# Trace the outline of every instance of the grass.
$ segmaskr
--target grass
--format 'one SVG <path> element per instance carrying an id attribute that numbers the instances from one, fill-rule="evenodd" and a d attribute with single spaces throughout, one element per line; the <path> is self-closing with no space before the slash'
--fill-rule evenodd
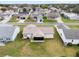
<path id="1" fill-rule="evenodd" d="M 70 28 L 78 28 L 79 30 L 79 25 L 69 25 Z"/>
<path id="2" fill-rule="evenodd" d="M 15 41 L 14 42 L 10 42 L 5 45 L 7 46 L 1 47 L 0 48 L 0 56 L 7 56 L 5 55 L 14 56 L 18 56 L 16 57 L 20 56 L 24 57 L 22 56 L 33 56 L 31 57 L 37 56 L 35 57 L 40 56 L 42 57 L 47 56 L 45 57 L 50 56 L 50 57 L 57 56 L 75 56 L 76 51 L 78 51 L 79 50 L 79 46 L 67 46 L 65 47 L 61 39 L 56 30 L 55 28 L 55 34 L 53 39 L 46 39 L 45 42 L 41 43 L 33 43 L 29 41 L 31 40 L 23 40 L 22 37 L 22 29 L 23 31 L 22 27 L 23 28 L 21 25 L 21 31 L 18 35 Z"/>
<path id="3" fill-rule="evenodd" d="M 67 19 L 63 17 L 62 16 L 62 21 L 66 23 L 70 23 L 74 22 L 72 23 L 77 22 L 78 24 L 79 20 L 73 20 Z"/>
<path id="4" fill-rule="evenodd" d="M 56 20 L 52 19 L 53 20 L 45 19 L 44 20 L 45 23 L 50 22 L 56 22 Z"/>
<path id="5" fill-rule="evenodd" d="M 30 19 L 26 19 L 25 22 L 37 22 L 34 20 Z"/>
<path id="6" fill-rule="evenodd" d="M 11 20 L 8 22 L 18 22 L 18 20 L 15 20 L 18 18 L 16 16 L 12 16 Z"/>

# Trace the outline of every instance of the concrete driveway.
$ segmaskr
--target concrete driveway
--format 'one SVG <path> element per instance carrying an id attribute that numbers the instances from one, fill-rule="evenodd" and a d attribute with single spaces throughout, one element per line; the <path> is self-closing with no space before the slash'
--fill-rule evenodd
<path id="1" fill-rule="evenodd" d="M 0 22 L 2 24 L 6 23 L 11 19 L 12 15 L 8 16 L 6 16 L 3 21 Z"/>

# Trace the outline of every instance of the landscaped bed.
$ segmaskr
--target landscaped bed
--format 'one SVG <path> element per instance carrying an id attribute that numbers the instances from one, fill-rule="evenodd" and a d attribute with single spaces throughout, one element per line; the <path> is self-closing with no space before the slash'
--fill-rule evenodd
<path id="1" fill-rule="evenodd" d="M 18 35 L 15 41 L 14 42 L 10 42 L 5 45 L 7 46 L 1 47 L 0 48 L 0 56 L 7 56 L 5 55 L 12 56 L 75 56 L 77 50 L 78 51 L 79 50 L 79 46 L 64 46 L 64 45 L 61 39 L 56 31 L 55 32 L 55 38 L 53 39 L 48 40 L 50 39 L 45 40 L 45 42 L 41 43 L 31 43 L 30 40 L 26 40 L 22 39 L 22 28 L 23 28 L 21 25 L 21 31 Z"/>

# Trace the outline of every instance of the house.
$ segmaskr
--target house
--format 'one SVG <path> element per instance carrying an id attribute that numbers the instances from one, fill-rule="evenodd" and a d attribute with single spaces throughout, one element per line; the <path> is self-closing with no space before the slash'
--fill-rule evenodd
<path id="1" fill-rule="evenodd" d="M 61 17 L 60 16 L 59 12 L 52 10 L 50 12 L 46 14 L 47 18 L 51 20 L 54 19 L 59 18 L 57 17 Z"/>
<path id="2" fill-rule="evenodd" d="M 42 14 L 37 13 L 39 12 L 33 12 L 35 13 L 31 13 L 30 17 L 38 23 L 43 23 L 44 20 Z"/>
<path id="3" fill-rule="evenodd" d="M 69 13 L 63 12 L 61 13 L 65 18 L 69 18 L 71 20 L 79 20 L 79 15 L 74 13 Z"/>
<path id="4" fill-rule="evenodd" d="M 32 43 L 33 42 L 44 42 L 44 38 L 54 38 L 54 29 L 51 27 L 37 27 L 36 25 L 30 24 L 31 25 L 26 25 L 28 26 L 24 27 L 23 32 L 23 38 L 26 39 L 30 39 Z"/>
<path id="5" fill-rule="evenodd" d="M 19 27 L 7 24 L 0 24 L 0 42 L 5 42 L 14 41 L 17 35 L 20 31 L 20 28 Z"/>
<path id="6" fill-rule="evenodd" d="M 17 16 L 17 20 L 25 20 L 27 15 L 19 14 Z"/>
<path id="7" fill-rule="evenodd" d="M 61 38 L 65 46 L 69 44 L 79 44 L 79 29 L 73 29 L 67 28 L 62 25 L 63 26 L 57 26 L 56 24 L 55 28 L 56 26 L 57 31 Z"/>

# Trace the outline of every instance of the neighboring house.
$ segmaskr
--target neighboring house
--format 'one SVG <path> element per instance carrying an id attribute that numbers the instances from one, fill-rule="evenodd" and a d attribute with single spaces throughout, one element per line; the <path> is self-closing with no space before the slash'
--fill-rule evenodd
<path id="1" fill-rule="evenodd" d="M 38 23 L 43 23 L 44 20 L 42 14 L 37 13 L 39 12 L 33 12 L 35 13 L 31 13 L 30 17 Z"/>
<path id="2" fill-rule="evenodd" d="M 0 42 L 3 42 L 14 41 L 17 35 L 20 31 L 20 28 L 16 26 L 5 24 L 0 24 Z"/>
<path id="3" fill-rule="evenodd" d="M 79 44 L 79 29 L 74 29 L 66 28 L 63 26 L 55 26 L 57 30 L 57 31 L 59 34 L 64 43 L 64 45 L 73 44 Z"/>
<path id="4" fill-rule="evenodd" d="M 29 14 L 29 11 L 32 9 L 28 7 L 21 7 L 23 8 L 18 8 L 18 12 L 20 13 L 23 12 Z"/>
<path id="5" fill-rule="evenodd" d="M 23 32 L 23 38 L 26 39 L 30 39 L 32 43 L 33 42 L 44 42 L 44 38 L 54 38 L 54 29 L 51 27 L 37 27 L 36 25 L 30 24 L 32 25 L 26 25 L 28 26 L 24 27 Z"/>
<path id="6" fill-rule="evenodd" d="M 60 17 L 59 11 L 58 13 L 56 10 L 51 10 L 50 12 L 46 14 L 47 18 L 51 20 L 56 18 Z"/>
<path id="7" fill-rule="evenodd" d="M 62 12 L 61 15 L 62 13 L 65 18 L 69 18 L 71 20 L 79 20 L 79 15 L 74 13 L 70 13 Z"/>
<path id="8" fill-rule="evenodd" d="M 25 20 L 27 15 L 19 14 L 17 16 L 18 21 L 19 20 Z"/>

